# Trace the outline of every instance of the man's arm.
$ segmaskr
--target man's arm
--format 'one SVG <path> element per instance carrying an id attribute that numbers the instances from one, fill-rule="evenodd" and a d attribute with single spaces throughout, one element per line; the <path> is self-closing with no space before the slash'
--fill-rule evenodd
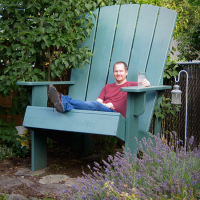
<path id="1" fill-rule="evenodd" d="M 98 97 L 96 101 L 98 101 L 100 103 L 113 110 L 115 110 L 115 109 L 112 103 L 111 102 L 109 103 L 103 103 L 103 100 L 99 98 Z"/>
<path id="2" fill-rule="evenodd" d="M 96 101 L 100 102 L 98 103 L 103 103 L 103 100 L 99 98 L 98 97 Z"/>

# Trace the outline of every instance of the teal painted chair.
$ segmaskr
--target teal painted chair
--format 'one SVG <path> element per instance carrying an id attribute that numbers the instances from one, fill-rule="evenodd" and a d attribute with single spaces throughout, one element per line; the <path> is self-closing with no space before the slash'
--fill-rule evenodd
<path id="1" fill-rule="evenodd" d="M 89 154 L 93 148 L 93 143 L 88 134 L 95 134 L 115 136 L 125 141 L 125 148 L 130 149 L 132 153 L 136 153 L 138 146 L 135 137 L 140 140 L 144 137 L 148 138 L 152 135 L 148 132 L 154 110 L 155 105 L 160 105 L 161 101 L 161 97 L 166 88 L 170 90 L 171 86 L 163 86 L 163 72 L 169 49 L 177 16 L 177 13 L 169 9 L 148 5 L 129 4 L 120 6 L 119 5 L 103 7 L 93 12 L 97 15 L 96 21 L 94 18 L 94 26 L 90 38 L 83 44 L 92 50 L 93 54 L 90 65 L 86 63 L 84 71 L 80 68 L 72 69 L 70 81 L 58 82 L 51 82 L 54 84 L 70 84 L 69 89 L 69 96 L 75 99 L 84 100 L 96 100 L 102 89 L 105 84 L 115 82 L 112 72 L 114 63 L 118 61 L 123 61 L 127 63 L 129 68 L 128 81 L 137 81 L 137 76 L 139 71 L 146 71 L 146 78 L 151 82 L 151 87 L 146 88 L 132 87 L 122 88 L 122 91 L 127 92 L 127 115 L 126 119 L 119 113 L 98 112 L 94 111 L 73 110 L 67 113 L 62 114 L 55 111 L 51 108 L 47 107 L 47 87 L 50 82 L 20 82 L 16 84 L 21 85 L 32 86 L 31 106 L 27 107 L 24 119 L 23 126 L 32 129 L 32 171 L 47 167 L 47 136 L 53 138 L 57 137 L 74 147 L 78 148 L 85 154 Z M 155 123 L 155 133 L 160 133 L 161 123 L 158 118 Z"/>

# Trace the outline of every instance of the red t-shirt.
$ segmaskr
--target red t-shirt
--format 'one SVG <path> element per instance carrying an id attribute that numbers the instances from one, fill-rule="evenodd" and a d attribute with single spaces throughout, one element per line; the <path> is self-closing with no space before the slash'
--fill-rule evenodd
<path id="1" fill-rule="evenodd" d="M 103 103 L 107 103 L 111 102 L 114 106 L 115 107 L 115 111 L 121 113 L 126 119 L 126 110 L 127 96 L 127 92 L 125 92 L 121 91 L 121 87 L 136 86 L 138 86 L 138 82 L 130 82 L 126 81 L 124 84 L 120 85 L 116 85 L 115 83 L 111 84 L 106 84 L 102 90 L 98 98 L 102 99 L 103 101 Z"/>

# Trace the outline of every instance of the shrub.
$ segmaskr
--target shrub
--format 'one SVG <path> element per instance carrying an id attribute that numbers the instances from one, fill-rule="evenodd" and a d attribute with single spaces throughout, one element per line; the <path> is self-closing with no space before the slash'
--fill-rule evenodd
<path id="1" fill-rule="evenodd" d="M 0 160 L 2 160 L 7 157 L 12 157 L 13 155 L 13 153 L 12 148 L 9 148 L 5 145 L 0 145 Z"/>
<path id="2" fill-rule="evenodd" d="M 178 148 L 178 146 L 174 152 L 174 146 L 168 146 L 168 144 L 155 136 L 155 147 L 151 140 L 147 141 L 143 138 L 143 146 L 140 142 L 140 148 L 143 152 L 142 159 L 125 151 L 121 154 L 117 152 L 115 156 L 109 156 L 107 162 L 103 160 L 104 165 L 102 167 L 96 162 L 93 172 L 91 169 L 92 174 L 84 174 L 84 177 L 78 179 L 84 186 L 80 189 L 75 186 L 62 192 L 68 195 L 66 199 L 143 199 L 196 199 L 200 198 L 200 148 L 194 148 L 193 150 L 187 151 L 182 147 Z M 146 151 L 143 151 L 143 147 L 145 147 Z"/>
<path id="3" fill-rule="evenodd" d="M 19 135 L 16 129 L 14 124 L 12 123 L 5 122 L 3 119 L 0 119 L 0 145 L 5 146 L 9 149 L 11 149 L 14 154 L 24 157 L 27 155 L 28 151 L 26 147 L 27 146 L 23 146 L 22 148 L 21 141 L 25 141 L 25 138 Z M 1 151 L 0 153 L 1 155 Z M 5 153 L 5 150 L 4 151 Z"/>

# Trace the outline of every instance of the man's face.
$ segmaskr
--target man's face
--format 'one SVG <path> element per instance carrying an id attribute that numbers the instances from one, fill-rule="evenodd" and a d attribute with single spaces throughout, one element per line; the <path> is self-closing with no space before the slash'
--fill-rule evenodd
<path id="1" fill-rule="evenodd" d="M 122 63 L 120 64 L 116 64 L 114 68 L 113 75 L 114 73 L 114 77 L 117 83 L 119 84 L 123 83 L 126 79 L 126 77 L 128 73 L 127 69 L 126 71 L 123 64 Z"/>

